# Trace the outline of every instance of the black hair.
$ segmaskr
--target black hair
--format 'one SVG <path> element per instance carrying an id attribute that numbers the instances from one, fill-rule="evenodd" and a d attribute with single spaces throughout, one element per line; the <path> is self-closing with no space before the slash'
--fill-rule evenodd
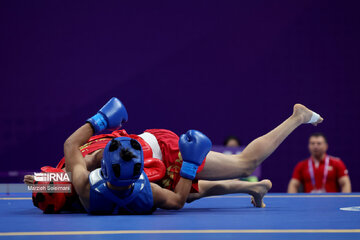
<path id="1" fill-rule="evenodd" d="M 242 145 L 242 142 L 239 140 L 240 139 L 235 136 L 228 136 L 225 140 L 223 144 L 225 147 L 227 145 L 230 140 L 236 140 L 238 142 L 239 146 Z"/>
<path id="2" fill-rule="evenodd" d="M 326 136 L 322 133 L 320 132 L 314 132 L 316 133 L 312 133 L 309 138 L 314 137 L 323 137 L 325 141 L 325 143 L 328 143 Z"/>
<path id="3" fill-rule="evenodd" d="M 120 153 L 120 157 L 125 161 L 129 161 L 133 158 L 134 158 L 138 157 L 135 155 L 130 151 L 128 150 L 130 149 L 121 149 Z"/>

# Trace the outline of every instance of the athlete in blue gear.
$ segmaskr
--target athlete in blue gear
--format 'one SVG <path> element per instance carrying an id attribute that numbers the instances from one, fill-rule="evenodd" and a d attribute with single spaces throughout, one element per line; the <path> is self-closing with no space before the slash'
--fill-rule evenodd
<path id="1" fill-rule="evenodd" d="M 106 146 L 100 168 L 90 173 L 87 169 L 84 159 L 79 149 L 94 134 L 106 129 L 118 129 L 128 118 L 124 105 L 118 99 L 113 98 L 93 117 L 89 119 L 87 123 L 74 132 L 66 141 L 64 145 L 66 164 L 66 170 L 72 173 L 73 184 L 82 204 L 90 213 L 113 214 L 123 213 L 142 214 L 151 213 L 155 208 L 172 209 L 181 209 L 186 201 L 190 202 L 200 198 L 212 195 L 219 195 L 233 193 L 250 193 L 253 197 L 253 204 L 257 207 L 264 207 L 262 200 L 264 196 L 271 187 L 271 181 L 265 180 L 256 185 L 236 180 L 228 180 L 250 175 L 261 162 L 265 160 L 281 143 L 292 132 L 303 123 L 309 123 L 316 125 L 324 120 L 320 116 L 300 104 L 294 105 L 293 114 L 276 128 L 267 134 L 256 139 L 247 146 L 241 154 L 235 155 L 226 155 L 209 151 L 211 147 L 211 141 L 203 134 L 192 129 L 180 137 L 179 146 L 183 161 L 180 180 L 173 191 L 168 190 L 149 182 L 140 165 L 142 158 L 142 151 L 138 149 L 138 143 L 125 138 L 115 139 Z M 199 178 L 199 193 L 189 194 L 192 182 L 195 177 Z M 206 156 L 206 164 L 200 173 L 196 174 L 197 167 L 201 165 Z"/>

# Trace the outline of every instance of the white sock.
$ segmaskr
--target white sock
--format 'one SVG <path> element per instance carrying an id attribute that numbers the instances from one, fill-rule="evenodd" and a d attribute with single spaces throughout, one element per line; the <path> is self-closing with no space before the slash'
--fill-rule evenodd
<path id="1" fill-rule="evenodd" d="M 312 112 L 312 116 L 311 119 L 306 123 L 314 123 L 318 121 L 320 117 L 320 115 L 315 112 Z"/>

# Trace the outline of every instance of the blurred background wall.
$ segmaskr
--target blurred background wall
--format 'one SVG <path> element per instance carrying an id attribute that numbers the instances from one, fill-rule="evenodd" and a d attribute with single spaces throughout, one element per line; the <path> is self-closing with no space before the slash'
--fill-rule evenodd
<path id="1" fill-rule="evenodd" d="M 295 164 L 308 156 L 307 145 L 308 135 L 315 131 L 325 132 L 329 141 L 329 154 L 341 157 L 349 169 L 354 191 L 360 191 L 359 126 L 360 29 L 359 4 L 355 1 L 194 1 L 185 2 L 163 1 L 126 2 L 20 1 L 0 1 L 0 8 L 0 105 L 1 109 L 0 128 L 0 171 L 37 170 L 44 165 L 55 165 L 63 154 L 63 143 L 65 139 L 99 109 L 110 97 L 115 96 L 122 100 L 128 109 L 129 120 L 125 127 L 129 133 L 140 133 L 147 128 L 166 128 L 180 134 L 191 128 L 200 130 L 209 136 L 215 144 L 221 144 L 227 135 L 237 135 L 245 144 L 275 127 L 291 114 L 293 103 L 301 102 L 325 117 L 324 123 L 320 127 L 303 126 L 296 130 L 262 166 L 262 177 L 273 180 L 273 192 L 285 192 Z"/>

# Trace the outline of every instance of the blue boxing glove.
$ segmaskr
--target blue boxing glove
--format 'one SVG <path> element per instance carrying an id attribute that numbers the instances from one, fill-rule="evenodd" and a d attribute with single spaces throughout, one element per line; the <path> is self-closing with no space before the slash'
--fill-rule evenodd
<path id="1" fill-rule="evenodd" d="M 122 125 L 122 124 L 128 120 L 128 114 L 125 107 L 121 102 L 120 100 L 115 97 L 113 97 L 99 110 L 97 114 L 87 120 L 88 123 L 90 123 L 95 133 L 98 133 L 106 129 L 110 130 L 114 130 L 119 129 Z"/>
<path id="2" fill-rule="evenodd" d="M 212 144 L 209 138 L 200 132 L 195 130 L 190 130 L 185 133 L 187 134 L 182 134 L 179 140 L 179 146 L 180 150 L 183 160 L 183 162 L 180 173 L 181 177 L 193 180 L 195 178 L 198 167 L 200 166 L 211 148 Z"/>

